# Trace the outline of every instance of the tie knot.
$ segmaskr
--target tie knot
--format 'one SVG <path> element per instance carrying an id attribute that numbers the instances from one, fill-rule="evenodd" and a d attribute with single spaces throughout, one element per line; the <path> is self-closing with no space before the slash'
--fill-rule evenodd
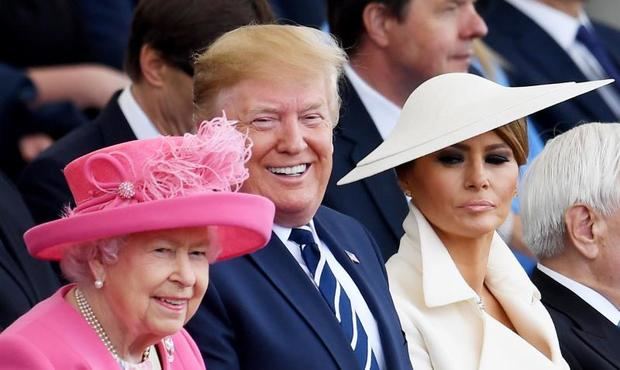
<path id="1" fill-rule="evenodd" d="M 584 25 L 580 25 L 577 32 L 576 39 L 578 41 L 588 48 L 590 49 L 597 48 L 599 44 L 597 40 L 596 35 Z"/>
<path id="2" fill-rule="evenodd" d="M 300 228 L 293 228 L 290 233 L 289 240 L 295 242 L 301 246 L 313 244 L 315 243 L 313 236 L 311 231 L 306 229 Z"/>

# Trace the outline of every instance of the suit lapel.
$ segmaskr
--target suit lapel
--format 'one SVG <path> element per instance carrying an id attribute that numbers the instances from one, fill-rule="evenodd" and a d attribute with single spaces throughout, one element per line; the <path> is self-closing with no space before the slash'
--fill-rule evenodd
<path id="1" fill-rule="evenodd" d="M 357 368 L 356 360 L 342 333 L 340 328 L 332 312 L 318 291 L 276 235 L 273 232 L 268 246 L 249 256 L 258 268 L 263 271 L 266 278 L 285 298 L 293 308 L 316 334 L 318 338 L 324 345 L 340 368 L 347 369 Z"/>
<path id="2" fill-rule="evenodd" d="M 532 276 L 532 280 L 538 287 L 542 294 L 542 299 L 543 303 L 556 311 L 561 312 L 569 317 L 576 324 L 571 328 L 577 336 L 583 340 L 584 344 L 590 347 L 602 357 L 614 364 L 620 364 L 620 352 L 617 347 L 620 340 L 620 329 L 574 293 L 536 268 Z"/>
<path id="3" fill-rule="evenodd" d="M 345 104 L 341 113 L 349 124 L 345 127 L 337 128 L 337 133 L 352 144 L 352 148 L 349 154 L 353 166 L 380 145 L 383 141 L 373 121 L 352 85 L 346 78 L 342 88 Z M 397 240 L 402 236 L 402 222 L 407 212 L 407 207 L 404 195 L 398 185 L 394 171 L 390 170 L 361 180 L 374 202 L 378 213 L 382 214 Z M 385 207 L 384 204 L 393 204 L 397 207 Z M 393 212 L 397 208 L 401 212 Z"/>

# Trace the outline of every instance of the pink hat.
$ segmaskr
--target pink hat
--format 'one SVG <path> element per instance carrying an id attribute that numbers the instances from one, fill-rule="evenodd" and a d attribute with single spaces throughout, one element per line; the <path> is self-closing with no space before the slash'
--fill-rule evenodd
<path id="1" fill-rule="evenodd" d="M 30 254 L 37 258 L 55 260 L 61 259 L 66 248 L 83 242 L 148 231 L 190 227 L 213 226 L 222 249 L 218 261 L 253 252 L 266 244 L 270 238 L 275 209 L 273 203 L 264 197 L 236 192 L 249 174 L 244 165 L 250 156 L 247 137 L 234 128 L 235 122 L 228 121 L 225 116 L 201 123 L 196 135 L 187 134 L 182 137 L 165 137 L 127 142 L 98 150 L 74 160 L 65 167 L 64 173 L 77 206 L 60 219 L 33 227 L 25 233 L 24 238 Z"/>

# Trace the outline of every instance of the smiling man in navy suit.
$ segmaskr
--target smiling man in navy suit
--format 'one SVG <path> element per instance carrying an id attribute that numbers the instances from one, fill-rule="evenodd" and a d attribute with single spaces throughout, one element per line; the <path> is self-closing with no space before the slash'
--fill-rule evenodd
<path id="1" fill-rule="evenodd" d="M 242 186 L 241 191 L 269 197 L 276 205 L 275 222 L 271 239 L 266 248 L 251 255 L 214 265 L 210 272 L 210 286 L 198 312 L 187 327 L 198 344 L 209 370 L 375 369 L 390 370 L 411 369 L 404 338 L 388 289 L 385 270 L 379 250 L 369 232 L 356 220 L 320 205 L 332 170 L 332 137 L 339 110 L 338 82 L 346 56 L 331 37 L 312 28 L 292 26 L 272 25 L 244 27 L 226 34 L 197 59 L 195 66 L 194 95 L 196 115 L 201 119 L 218 115 L 224 110 L 229 118 L 238 121 L 238 128 L 250 136 L 252 156 L 247 164 L 249 177 Z"/>

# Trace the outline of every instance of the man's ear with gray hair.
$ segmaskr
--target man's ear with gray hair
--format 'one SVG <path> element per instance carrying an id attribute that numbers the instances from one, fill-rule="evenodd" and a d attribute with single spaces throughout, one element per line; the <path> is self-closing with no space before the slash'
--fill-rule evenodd
<path id="1" fill-rule="evenodd" d="M 564 214 L 565 230 L 565 237 L 567 242 L 584 258 L 591 260 L 596 258 L 599 253 L 599 244 L 601 237 L 601 233 L 605 230 L 604 220 L 589 206 L 582 204 L 576 204 L 569 207 Z"/>

